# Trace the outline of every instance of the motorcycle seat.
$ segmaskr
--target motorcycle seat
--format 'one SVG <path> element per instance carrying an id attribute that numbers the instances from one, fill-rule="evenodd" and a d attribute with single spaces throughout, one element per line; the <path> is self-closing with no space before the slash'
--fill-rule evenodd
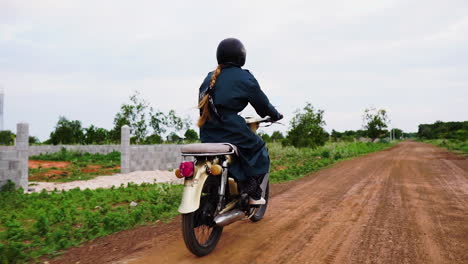
<path id="1" fill-rule="evenodd" d="M 224 155 L 237 154 L 237 147 L 229 143 L 196 143 L 192 144 L 182 145 L 181 151 L 182 155 L 187 156 L 211 156 Z"/>

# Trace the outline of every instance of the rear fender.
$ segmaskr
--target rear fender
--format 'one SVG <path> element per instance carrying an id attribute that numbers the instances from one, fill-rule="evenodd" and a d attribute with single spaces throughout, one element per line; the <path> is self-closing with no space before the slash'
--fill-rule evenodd
<path id="1" fill-rule="evenodd" d="M 194 176 L 189 178 L 185 178 L 184 185 L 184 189 L 181 203 L 178 210 L 181 214 L 187 214 L 195 211 L 199 208 L 200 204 L 200 199 L 204 184 L 208 176 L 204 162 L 203 164 L 196 166 Z"/>

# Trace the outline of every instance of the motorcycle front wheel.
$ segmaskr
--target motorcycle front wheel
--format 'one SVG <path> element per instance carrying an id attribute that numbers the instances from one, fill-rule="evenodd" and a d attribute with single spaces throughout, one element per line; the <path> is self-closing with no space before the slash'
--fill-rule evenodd
<path id="1" fill-rule="evenodd" d="M 209 177 L 204 185 L 199 209 L 194 212 L 182 215 L 182 228 L 184 241 L 188 249 L 196 256 L 204 256 L 212 252 L 216 246 L 221 236 L 223 229 L 223 227 L 216 226 L 214 219 L 216 213 L 216 209 L 218 201 L 218 197 L 217 193 L 218 185 L 215 181 L 211 181 Z"/>

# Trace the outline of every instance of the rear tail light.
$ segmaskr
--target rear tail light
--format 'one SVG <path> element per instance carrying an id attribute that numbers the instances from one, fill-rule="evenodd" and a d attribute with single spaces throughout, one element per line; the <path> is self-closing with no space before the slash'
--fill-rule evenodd
<path id="1" fill-rule="evenodd" d="M 184 177 L 192 177 L 194 173 L 194 162 L 190 162 L 191 161 L 187 162 L 182 162 L 179 167 L 180 175 L 182 175 Z"/>

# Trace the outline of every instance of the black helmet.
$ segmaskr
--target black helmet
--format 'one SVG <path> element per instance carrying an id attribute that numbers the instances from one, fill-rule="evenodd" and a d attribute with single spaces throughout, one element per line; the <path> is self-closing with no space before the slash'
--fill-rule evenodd
<path id="1" fill-rule="evenodd" d="M 217 51 L 217 58 L 218 64 L 230 64 L 235 65 L 240 67 L 245 64 L 246 56 L 246 51 L 244 45 L 238 39 L 234 38 L 228 38 L 221 41 L 218 46 Z"/>

